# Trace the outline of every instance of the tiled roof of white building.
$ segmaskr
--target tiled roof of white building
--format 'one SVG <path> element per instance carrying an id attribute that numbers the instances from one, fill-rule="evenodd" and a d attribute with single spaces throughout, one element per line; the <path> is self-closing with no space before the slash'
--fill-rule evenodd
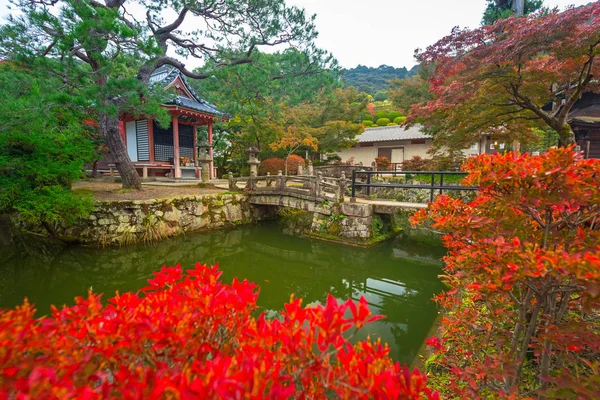
<path id="1" fill-rule="evenodd" d="M 407 129 L 403 126 L 391 126 L 368 128 L 361 134 L 357 138 L 360 143 L 367 142 L 391 141 L 420 139 L 431 139 L 432 137 L 422 132 L 422 127 L 419 125 L 414 125 Z"/>

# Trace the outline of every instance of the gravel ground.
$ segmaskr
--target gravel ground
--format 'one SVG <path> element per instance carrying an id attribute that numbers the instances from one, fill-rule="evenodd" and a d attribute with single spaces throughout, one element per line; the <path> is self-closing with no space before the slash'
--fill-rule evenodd
<path id="1" fill-rule="evenodd" d="M 89 193 L 93 195 L 95 199 L 102 200 L 147 200 L 157 198 L 169 198 L 183 196 L 198 195 L 215 194 L 225 192 L 224 189 L 213 187 L 200 188 L 196 183 L 189 186 L 161 186 L 143 185 L 142 191 L 123 189 L 121 184 L 108 179 L 91 179 L 75 182 L 73 185 L 73 190 L 82 193 Z"/>

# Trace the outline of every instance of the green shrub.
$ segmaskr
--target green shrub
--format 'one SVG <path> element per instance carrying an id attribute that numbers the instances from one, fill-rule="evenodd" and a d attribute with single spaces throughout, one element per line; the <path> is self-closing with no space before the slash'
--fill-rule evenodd
<path id="1" fill-rule="evenodd" d="M 379 118 L 376 123 L 377 123 L 377 126 L 387 126 L 391 121 L 387 118 Z"/>
<path id="2" fill-rule="evenodd" d="M 397 111 L 393 111 L 388 114 L 388 118 L 393 121 L 394 120 L 403 115 L 399 112 Z"/>
<path id="3" fill-rule="evenodd" d="M 377 123 L 380 118 L 385 118 L 389 119 L 388 117 L 388 113 L 385 111 L 380 111 L 375 114 L 374 121 Z"/>
<path id="4" fill-rule="evenodd" d="M 398 116 L 393 119 L 393 122 L 399 125 L 403 123 L 406 119 L 406 116 Z"/>
<path id="5" fill-rule="evenodd" d="M 84 164 L 93 162 L 96 157 L 94 144 L 90 138 L 95 130 L 92 118 L 79 107 L 76 99 L 56 91 L 63 82 L 48 75 L 46 71 L 37 69 L 35 65 L 16 67 L 8 63 L 0 63 L 0 138 L 0 214 L 18 213 L 21 219 L 30 224 L 45 226 L 49 233 L 54 234 L 53 225 L 57 223 L 73 223 L 79 218 L 87 216 L 93 207 L 93 201 L 89 193 L 78 193 L 71 190 L 72 183 L 83 177 Z"/>
<path id="6" fill-rule="evenodd" d="M 362 121 L 363 125 L 364 125 L 368 127 L 372 126 L 374 124 L 372 120 L 364 120 Z"/>
<path id="7" fill-rule="evenodd" d="M 87 216 L 94 206 L 90 194 L 71 192 L 71 184 L 83 176 L 83 164 L 94 159 L 93 145 L 78 133 L 66 131 L 58 133 L 34 132 L 7 132 L 0 135 L 0 208 L 0 213 L 18 212 L 21 218 L 29 223 L 46 225 L 62 222 L 73 223 L 77 218 Z"/>

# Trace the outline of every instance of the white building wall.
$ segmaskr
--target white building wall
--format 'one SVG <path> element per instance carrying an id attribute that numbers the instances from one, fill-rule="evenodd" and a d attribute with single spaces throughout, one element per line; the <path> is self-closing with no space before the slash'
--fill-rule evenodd
<path id="1" fill-rule="evenodd" d="M 341 151 L 335 153 L 340 157 L 342 162 L 345 162 L 354 157 L 354 164 L 356 165 L 361 163 L 365 166 L 370 166 L 377 156 L 377 148 L 373 146 L 374 147 L 359 147 L 359 144 L 354 147 Z"/>
<path id="2" fill-rule="evenodd" d="M 427 139 L 425 144 L 411 144 L 411 140 L 403 141 L 390 141 L 374 142 L 372 146 L 362 147 L 358 144 L 352 148 L 336 152 L 344 163 L 354 156 L 354 164 L 361 164 L 369 167 L 378 155 L 378 148 L 404 148 L 404 160 L 408 160 L 415 156 L 419 156 L 423 158 L 432 158 L 427 152 L 432 145 L 432 139 Z M 463 150 L 463 154 L 468 157 L 485 153 L 489 140 L 487 137 L 482 137 L 478 142 L 468 149 Z"/>
<path id="3" fill-rule="evenodd" d="M 408 160 L 415 156 L 419 156 L 423 158 L 430 158 L 427 152 L 432 145 L 432 141 L 428 140 L 423 144 L 410 144 L 405 147 L 405 160 Z"/>
<path id="4" fill-rule="evenodd" d="M 431 140 L 427 139 L 425 144 L 411 144 L 411 140 L 403 141 L 391 141 L 377 142 L 373 143 L 373 146 L 366 147 L 362 147 L 358 144 L 352 148 L 336 152 L 336 153 L 344 163 L 352 157 L 354 157 L 354 163 L 357 164 L 361 163 L 365 166 L 371 166 L 372 163 L 378 155 L 379 148 L 404 148 L 404 160 L 410 159 L 414 156 L 419 156 L 423 158 L 427 158 L 430 156 L 427 153 L 432 144 Z"/>

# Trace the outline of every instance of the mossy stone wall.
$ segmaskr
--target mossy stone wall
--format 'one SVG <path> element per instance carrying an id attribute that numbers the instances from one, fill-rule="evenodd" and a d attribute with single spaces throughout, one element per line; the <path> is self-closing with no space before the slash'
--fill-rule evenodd
<path id="1" fill-rule="evenodd" d="M 185 233 L 219 228 L 254 222 L 264 217 L 269 213 L 268 209 L 251 206 L 246 195 L 240 194 L 219 194 L 215 195 L 195 196 L 145 200 L 98 201 L 94 210 L 87 219 L 79 221 L 73 225 L 57 224 L 55 230 L 61 240 L 93 245 L 121 245 L 145 242 L 150 242 Z M 22 227 L 31 231 L 30 227 Z M 43 228 L 37 230 L 42 233 Z"/>

